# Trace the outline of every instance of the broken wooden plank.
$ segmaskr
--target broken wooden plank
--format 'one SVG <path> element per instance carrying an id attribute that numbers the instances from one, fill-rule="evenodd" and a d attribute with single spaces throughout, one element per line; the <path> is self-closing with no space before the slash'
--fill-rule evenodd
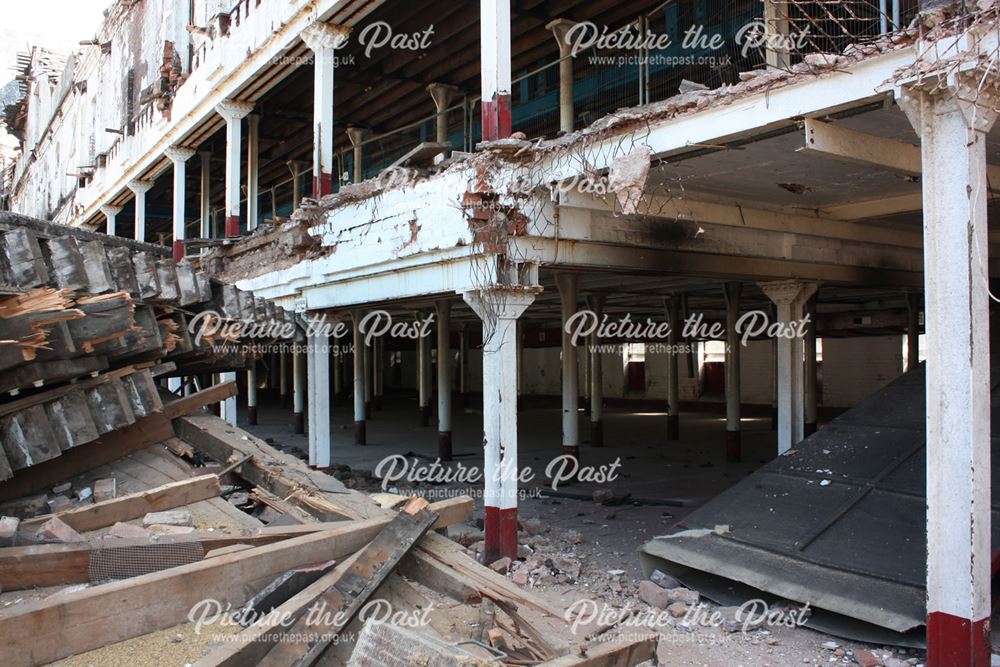
<path id="1" fill-rule="evenodd" d="M 587 646 L 583 655 L 576 653 L 564 656 L 542 663 L 536 667 L 630 667 L 656 658 L 657 635 L 652 634 L 646 637 L 621 641 L 603 642 L 595 646 Z"/>
<path id="2" fill-rule="evenodd" d="M 237 386 L 235 382 L 229 381 L 209 387 L 193 394 L 168 402 L 162 406 L 165 415 L 172 420 L 194 413 L 204 407 L 217 404 L 237 394 Z"/>
<path id="3" fill-rule="evenodd" d="M 141 418 L 162 410 L 162 405 L 156 385 L 149 371 L 145 370 L 122 377 L 122 383 L 136 419 Z"/>
<path id="4" fill-rule="evenodd" d="M 177 508 L 196 502 L 219 496 L 221 492 L 219 478 L 213 474 L 209 474 L 182 481 L 169 484 L 90 505 L 27 520 L 22 525 L 29 528 L 36 527 L 52 516 L 56 516 L 78 532 L 85 532 L 139 518 L 149 513 Z"/>
<path id="5" fill-rule="evenodd" d="M 194 667 L 255 667 L 266 655 L 278 640 L 279 633 L 289 625 L 299 620 L 332 585 L 336 584 L 357 558 L 359 554 L 354 554 L 316 581 L 276 608 L 274 613 L 241 632 L 237 637 L 225 643 L 197 662 Z"/>
<path id="6" fill-rule="evenodd" d="M 160 291 L 158 298 L 160 302 L 173 303 L 177 302 L 180 297 L 180 289 L 178 283 L 176 269 L 176 265 L 172 259 L 162 259 L 156 262 L 156 267 Z"/>
<path id="7" fill-rule="evenodd" d="M 91 583 L 91 573 L 89 566 L 94 550 L 104 547 L 103 542 L 95 544 L 59 545 L 37 545 L 0 549 L 0 590 L 14 590 L 48 586 Z M 272 527 L 259 530 L 253 534 L 232 534 L 200 531 L 187 535 L 170 538 L 172 542 L 199 542 L 204 553 L 238 544 L 244 544 L 256 547 L 332 530 L 342 531 L 356 522 L 340 522 L 336 524 L 311 524 L 323 528 L 313 533 L 302 533 L 294 530 L 300 526 Z M 464 517 L 455 514 L 453 500 L 439 502 L 429 506 L 433 510 L 441 510 L 435 526 L 447 521 L 461 522 L 468 519 L 473 507 L 472 499 L 465 499 L 467 511 Z M 116 540 L 115 545 L 126 546 L 149 545 L 149 538 L 139 540 Z M 388 524 L 390 515 L 383 518 L 383 526 Z M 411 551 L 410 556 L 416 555 Z"/>
<path id="8" fill-rule="evenodd" d="M 428 531 L 438 517 L 428 509 L 427 500 L 414 497 L 371 542 L 363 548 L 353 564 L 333 586 L 316 601 L 332 612 L 332 617 L 325 617 L 323 622 L 307 617 L 299 619 L 280 643 L 275 646 L 259 664 L 277 667 L 294 664 L 304 667 L 312 667 L 336 637 L 417 541 Z M 307 641 L 312 632 L 321 636 L 315 643 Z"/>
<path id="9" fill-rule="evenodd" d="M 194 414 L 187 417 L 176 419 L 173 424 L 178 437 L 219 461 L 237 460 L 248 454 L 254 454 L 253 459 L 239 468 L 238 474 L 253 484 L 264 488 L 282 498 L 290 498 L 297 492 L 296 503 L 308 510 L 306 499 L 316 504 L 322 502 L 324 511 L 335 512 L 345 518 L 365 518 L 381 515 L 384 511 L 364 495 L 349 491 L 334 478 L 311 471 L 297 458 L 279 453 L 262 441 L 213 415 Z"/>
<path id="10" fill-rule="evenodd" d="M 371 519 L 363 521 L 345 523 L 345 528 L 308 535 L 195 563 L 67 594 L 57 599 L 44 599 L 0 611 L 0 652 L 7 656 L 5 667 L 36 667 L 62 658 L 185 622 L 192 608 L 203 600 L 207 593 L 224 604 L 242 605 L 248 598 L 248 593 L 287 569 L 343 557 L 364 547 L 389 523 L 387 519 Z"/>

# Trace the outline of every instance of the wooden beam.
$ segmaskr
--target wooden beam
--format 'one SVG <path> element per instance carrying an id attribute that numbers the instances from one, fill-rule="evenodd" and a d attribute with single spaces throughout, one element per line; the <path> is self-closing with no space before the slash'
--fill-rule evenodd
<path id="1" fill-rule="evenodd" d="M 221 486 L 218 477 L 212 473 L 187 480 L 169 483 L 152 489 L 57 513 L 34 518 L 23 521 L 21 527 L 28 529 L 35 529 L 43 523 L 54 516 L 81 533 L 112 525 L 141 517 L 150 512 L 168 510 L 215 497 L 221 495 Z"/>
<path id="2" fill-rule="evenodd" d="M 164 404 L 163 411 L 168 419 L 176 419 L 197 412 L 203 407 L 217 404 L 238 394 L 236 382 L 231 381 L 211 386 L 196 393 Z"/>
<path id="3" fill-rule="evenodd" d="M 14 476 L 0 485 L 0 501 L 9 500 L 36 492 L 132 453 L 163 441 L 175 435 L 170 421 L 161 413 L 155 413 L 124 428 L 102 436 L 98 439 L 87 444 L 75 447 L 48 461 L 17 471 Z"/>
<path id="4" fill-rule="evenodd" d="M 647 637 L 629 641 L 604 643 L 592 648 L 588 647 L 583 655 L 576 654 L 568 655 L 542 663 L 537 667 L 630 667 L 648 660 L 655 660 L 658 635 L 653 634 Z"/>
<path id="5" fill-rule="evenodd" d="M 0 549 L 0 590 L 17 590 L 48 586 L 91 583 L 90 563 L 95 551 L 104 548 L 148 548 L 152 545 L 148 539 L 122 539 L 107 543 L 44 544 Z M 199 542 L 204 553 L 236 544 L 260 546 L 329 530 L 341 530 L 351 524 L 347 522 L 314 523 L 303 526 L 272 527 L 261 529 L 252 535 L 232 535 L 203 532 L 172 538 L 175 542 Z M 467 520 L 474 509 L 474 503 L 470 498 L 462 497 L 434 503 L 430 506 L 439 516 L 433 528 L 445 528 L 449 525 Z M 446 573 L 440 573 L 427 579 L 427 586 L 458 599 L 475 599 L 479 593 Z M 419 552 L 412 552 L 400 567 L 403 572 L 423 573 L 428 569 L 439 570 L 444 567 Z M 411 566 L 410 562 L 420 562 L 420 566 Z M 313 530 L 301 530 L 307 527 Z"/>
<path id="6" fill-rule="evenodd" d="M 341 523 L 336 528 L 149 574 L 11 608 L 0 611 L 0 652 L 9 657 L 4 667 L 34 667 L 79 653 L 185 622 L 192 607 L 207 597 L 236 606 L 244 603 L 255 590 L 264 585 L 275 575 L 290 569 L 344 557 L 361 549 L 389 524 L 394 516 L 390 514 L 380 518 Z M 245 543 L 245 537 L 233 541 Z"/>

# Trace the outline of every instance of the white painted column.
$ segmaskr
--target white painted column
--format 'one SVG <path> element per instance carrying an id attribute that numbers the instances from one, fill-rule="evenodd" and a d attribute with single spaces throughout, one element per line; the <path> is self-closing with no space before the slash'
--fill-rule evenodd
<path id="1" fill-rule="evenodd" d="M 101 206 L 101 212 L 106 216 L 106 234 L 110 236 L 116 236 L 116 216 L 123 210 L 121 206 L 107 205 Z"/>
<path id="2" fill-rule="evenodd" d="M 247 367 L 247 423 L 250 425 L 258 425 L 258 415 L 257 408 L 258 407 L 256 361 L 249 359 Z"/>
<path id="3" fill-rule="evenodd" d="M 518 446 L 516 396 L 516 321 L 535 298 L 534 292 L 526 290 L 508 291 L 480 291 L 463 293 L 463 299 L 483 321 L 483 380 L 484 480 L 484 518 L 485 560 L 487 564 L 504 557 L 516 558 L 517 548 Z"/>
<path id="4" fill-rule="evenodd" d="M 374 372 L 373 374 L 374 355 L 373 344 L 366 344 L 364 347 L 365 395 L 365 415 L 366 421 L 371 419 L 372 413 L 373 389 L 374 379 L 373 381 Z"/>
<path id="5" fill-rule="evenodd" d="M 350 34 L 349 28 L 323 22 L 317 21 L 302 31 L 301 36 L 306 45 L 313 51 L 314 58 L 313 181 L 313 196 L 317 198 L 333 193 L 335 163 L 334 144 L 334 91 L 336 56 L 337 48 L 346 42 Z"/>
<path id="6" fill-rule="evenodd" d="M 916 369 L 919 364 L 919 334 L 920 294 L 911 291 L 907 296 L 908 325 L 907 326 L 907 348 L 906 371 L 908 372 Z"/>
<path id="7" fill-rule="evenodd" d="M 343 391 L 343 348 L 338 339 L 335 342 L 335 356 L 333 362 L 333 404 L 339 404 Z"/>
<path id="8" fill-rule="evenodd" d="M 671 441 L 679 440 L 679 419 L 680 409 L 679 386 L 679 368 L 681 360 L 681 353 L 679 349 L 680 336 L 683 325 L 680 315 L 682 295 L 673 295 L 665 299 L 665 313 L 669 325 L 667 363 L 667 396 L 668 410 L 666 440 Z"/>
<path id="9" fill-rule="evenodd" d="M 816 293 L 805 303 L 805 312 L 809 318 L 809 322 L 803 341 L 804 369 L 804 418 L 803 437 L 808 437 L 817 431 L 818 372 L 817 361 L 816 307 Z"/>
<path id="10" fill-rule="evenodd" d="M 247 117 L 248 129 L 247 180 L 247 224 L 248 232 L 256 229 L 258 225 L 259 213 L 259 134 L 260 114 L 252 114 Z"/>
<path id="11" fill-rule="evenodd" d="M 777 402 L 778 418 L 777 431 L 778 455 L 783 454 L 804 438 L 804 336 L 778 337 L 776 341 L 777 365 Z M 794 281 L 778 281 L 760 284 L 761 290 L 776 304 L 777 320 L 785 330 L 793 324 L 798 325 L 804 316 L 804 304 L 815 292 L 817 286 L 813 283 Z"/>
<path id="12" fill-rule="evenodd" d="M 384 336 L 379 336 L 374 341 L 373 385 L 373 409 L 379 412 L 382 408 L 382 403 L 385 368 L 384 363 Z"/>
<path id="13" fill-rule="evenodd" d="M 186 184 L 186 162 L 196 153 L 193 149 L 181 147 L 170 147 L 165 152 L 173 164 L 173 259 L 177 262 L 183 261 L 185 255 L 184 240 L 186 236 L 185 222 Z"/>
<path id="14" fill-rule="evenodd" d="M 352 313 L 353 349 L 353 364 L 355 441 L 355 445 L 366 445 L 365 379 L 364 358 L 365 341 L 360 328 L 360 322 L 364 315 L 360 311 Z"/>
<path id="15" fill-rule="evenodd" d="M 573 273 L 556 273 L 556 281 L 560 295 L 561 311 L 562 372 L 562 437 L 563 453 L 579 459 L 579 393 L 577 349 L 572 343 L 572 338 L 566 329 L 566 324 L 577 311 L 578 303 L 578 275 Z"/>
<path id="16" fill-rule="evenodd" d="M 208 151 L 202 151 L 199 153 L 200 161 L 200 233 L 201 237 L 207 239 L 213 237 L 213 233 L 211 221 L 211 183 L 210 179 L 211 159 L 212 154 Z"/>
<path id="17" fill-rule="evenodd" d="M 570 133 L 574 131 L 575 116 L 574 111 L 574 97 L 573 82 L 574 72 L 572 50 L 572 43 L 566 39 L 566 35 L 575 24 L 574 22 L 566 19 L 556 19 L 546 25 L 546 29 L 551 30 L 557 40 L 560 57 L 559 73 L 560 77 L 560 93 L 559 97 L 560 111 L 560 132 L 565 133 Z"/>
<path id="18" fill-rule="evenodd" d="M 741 344 L 736 325 L 740 315 L 740 301 L 742 286 L 740 282 L 726 282 L 723 289 L 726 306 L 726 344 L 725 367 L 726 427 L 726 438 L 725 443 L 727 460 L 733 462 L 742 462 L 741 423 L 741 375 L 740 371 L 741 355 Z"/>
<path id="19" fill-rule="evenodd" d="M 603 381 L 602 356 L 599 350 L 600 341 L 596 329 L 590 334 L 588 344 L 591 349 L 589 353 L 590 369 L 590 411 L 591 445 L 597 447 L 602 447 L 604 443 L 603 430 Z M 590 295 L 588 299 L 589 308 L 595 315 L 599 323 L 602 319 L 605 300 L 604 295 Z"/>
<path id="20" fill-rule="evenodd" d="M 146 238 L 145 234 L 146 224 L 146 194 L 154 185 L 153 181 L 137 180 L 133 180 L 128 183 L 128 188 L 134 193 L 134 240 L 141 242 L 145 242 Z"/>
<path id="21" fill-rule="evenodd" d="M 459 383 L 459 394 L 460 408 L 464 410 L 467 406 L 467 372 L 468 350 L 468 334 L 467 325 L 463 323 L 460 330 L 459 345 L 459 371 L 458 375 Z"/>
<path id="22" fill-rule="evenodd" d="M 294 434 L 301 434 L 305 433 L 304 413 L 305 407 L 306 375 L 306 354 L 300 350 L 296 350 L 292 354 L 293 394 L 293 409 L 292 426 Z M 300 347 L 303 341 L 296 341 L 296 347 Z"/>
<path id="23" fill-rule="evenodd" d="M 309 402 L 308 406 L 309 420 L 308 437 L 310 458 L 309 464 L 318 468 L 328 468 L 331 463 L 330 376 L 329 368 L 330 358 L 327 337 L 322 335 L 309 336 L 308 357 L 308 382 Z"/>
<path id="24" fill-rule="evenodd" d="M 233 426 L 237 426 L 237 396 L 232 396 L 221 402 L 220 417 Z M 236 382 L 237 377 L 235 372 L 225 372 L 218 375 L 220 383 L 232 382 Z"/>
<path id="25" fill-rule="evenodd" d="M 919 89 L 920 83 L 900 92 L 899 101 L 921 139 L 924 241 L 927 442 L 926 465 L 927 491 L 927 667 L 990 664 L 991 537 L 991 398 L 988 272 L 986 137 L 996 118 L 998 95 L 995 73 L 957 72 L 947 65 L 947 86 L 935 77 L 925 78 L 927 90 Z"/>
<path id="26" fill-rule="evenodd" d="M 485 142 L 509 137 L 512 132 L 512 115 L 510 98 L 512 85 L 511 80 L 511 33 L 510 0 L 480 0 L 481 54 L 481 93 L 482 137 Z"/>
<path id="27" fill-rule="evenodd" d="M 240 233 L 241 166 L 242 150 L 241 146 L 242 136 L 242 119 L 251 113 L 253 107 L 252 103 L 233 100 L 227 100 L 216 106 L 216 110 L 226 121 L 226 182 L 225 205 L 225 236 L 229 238 L 238 237 Z"/>
<path id="28" fill-rule="evenodd" d="M 451 303 L 446 300 L 440 300 L 436 302 L 437 325 L 437 346 L 438 410 L 438 456 L 444 461 L 452 461 L 452 370 L 450 340 Z"/>
<path id="29" fill-rule="evenodd" d="M 417 353 L 418 351 L 417 365 L 419 398 L 420 424 L 423 428 L 430 424 L 431 409 L 430 401 L 432 390 L 431 365 L 431 353 L 429 337 L 421 335 L 418 340 Z M 427 314 L 421 313 L 417 316 L 422 322 Z"/>
<path id="30" fill-rule="evenodd" d="M 781 0 L 764 0 L 764 15 L 766 42 L 767 46 L 765 55 L 766 63 L 769 67 L 787 69 L 791 63 L 791 55 L 787 46 L 790 29 L 790 25 L 787 13 L 787 3 Z"/>

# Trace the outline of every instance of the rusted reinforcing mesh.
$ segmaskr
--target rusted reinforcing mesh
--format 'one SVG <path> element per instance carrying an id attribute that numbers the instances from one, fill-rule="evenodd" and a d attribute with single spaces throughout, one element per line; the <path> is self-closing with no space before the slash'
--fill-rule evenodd
<path id="1" fill-rule="evenodd" d="M 91 582 L 100 583 L 133 577 L 199 561 L 204 557 L 204 549 L 200 541 L 181 541 L 173 539 L 150 544 L 141 544 L 122 546 L 101 546 L 93 550 L 88 566 L 88 572 Z"/>

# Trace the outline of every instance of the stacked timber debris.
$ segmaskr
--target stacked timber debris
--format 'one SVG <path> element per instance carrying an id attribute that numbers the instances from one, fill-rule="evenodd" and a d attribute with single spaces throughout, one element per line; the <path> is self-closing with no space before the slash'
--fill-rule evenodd
<path id="1" fill-rule="evenodd" d="M 223 319 L 252 322 L 258 330 L 278 330 L 294 316 L 249 293 L 213 280 L 187 262 L 173 262 L 165 248 L 63 227 L 9 214 L 0 214 L 0 444 L 0 480 L 9 479 L 14 472 L 56 458 L 70 449 L 115 432 L 161 409 L 153 377 L 193 377 L 245 367 L 247 353 L 219 333 Z"/>
<path id="2" fill-rule="evenodd" d="M 397 512 L 286 455 L 201 409 L 232 389 L 222 384 L 184 398 L 165 400 L 143 443 L 118 443 L 117 452 L 131 455 L 102 465 L 83 459 L 39 475 L 40 466 L 19 473 L 0 486 L 4 496 L 22 473 L 33 473 L 16 490 L 27 497 L 52 487 L 101 489 L 101 500 L 35 516 L 0 518 L 0 545 L 0 572 L 4 606 L 0 612 L 0 651 L 9 667 L 41 665 L 79 654 L 79 664 L 106 664 L 117 651 L 127 651 L 128 664 L 267 665 L 376 665 L 387 667 L 417 665 L 636 665 L 653 657 L 653 637 L 592 643 L 571 634 L 564 607 L 524 591 L 506 577 L 479 564 L 467 550 L 435 531 L 469 520 L 474 502 L 465 496 L 431 504 L 420 498 L 399 499 Z M 172 663 L 159 655 L 166 638 L 184 657 Z M 23 510 L 31 505 L 21 498 L 0 507 L 1 514 L 17 503 Z M 190 623 L 222 610 L 202 628 Z M 78 450 L 97 452 L 103 449 L 90 442 Z M 14 598 L 37 598 L 10 604 Z"/>

